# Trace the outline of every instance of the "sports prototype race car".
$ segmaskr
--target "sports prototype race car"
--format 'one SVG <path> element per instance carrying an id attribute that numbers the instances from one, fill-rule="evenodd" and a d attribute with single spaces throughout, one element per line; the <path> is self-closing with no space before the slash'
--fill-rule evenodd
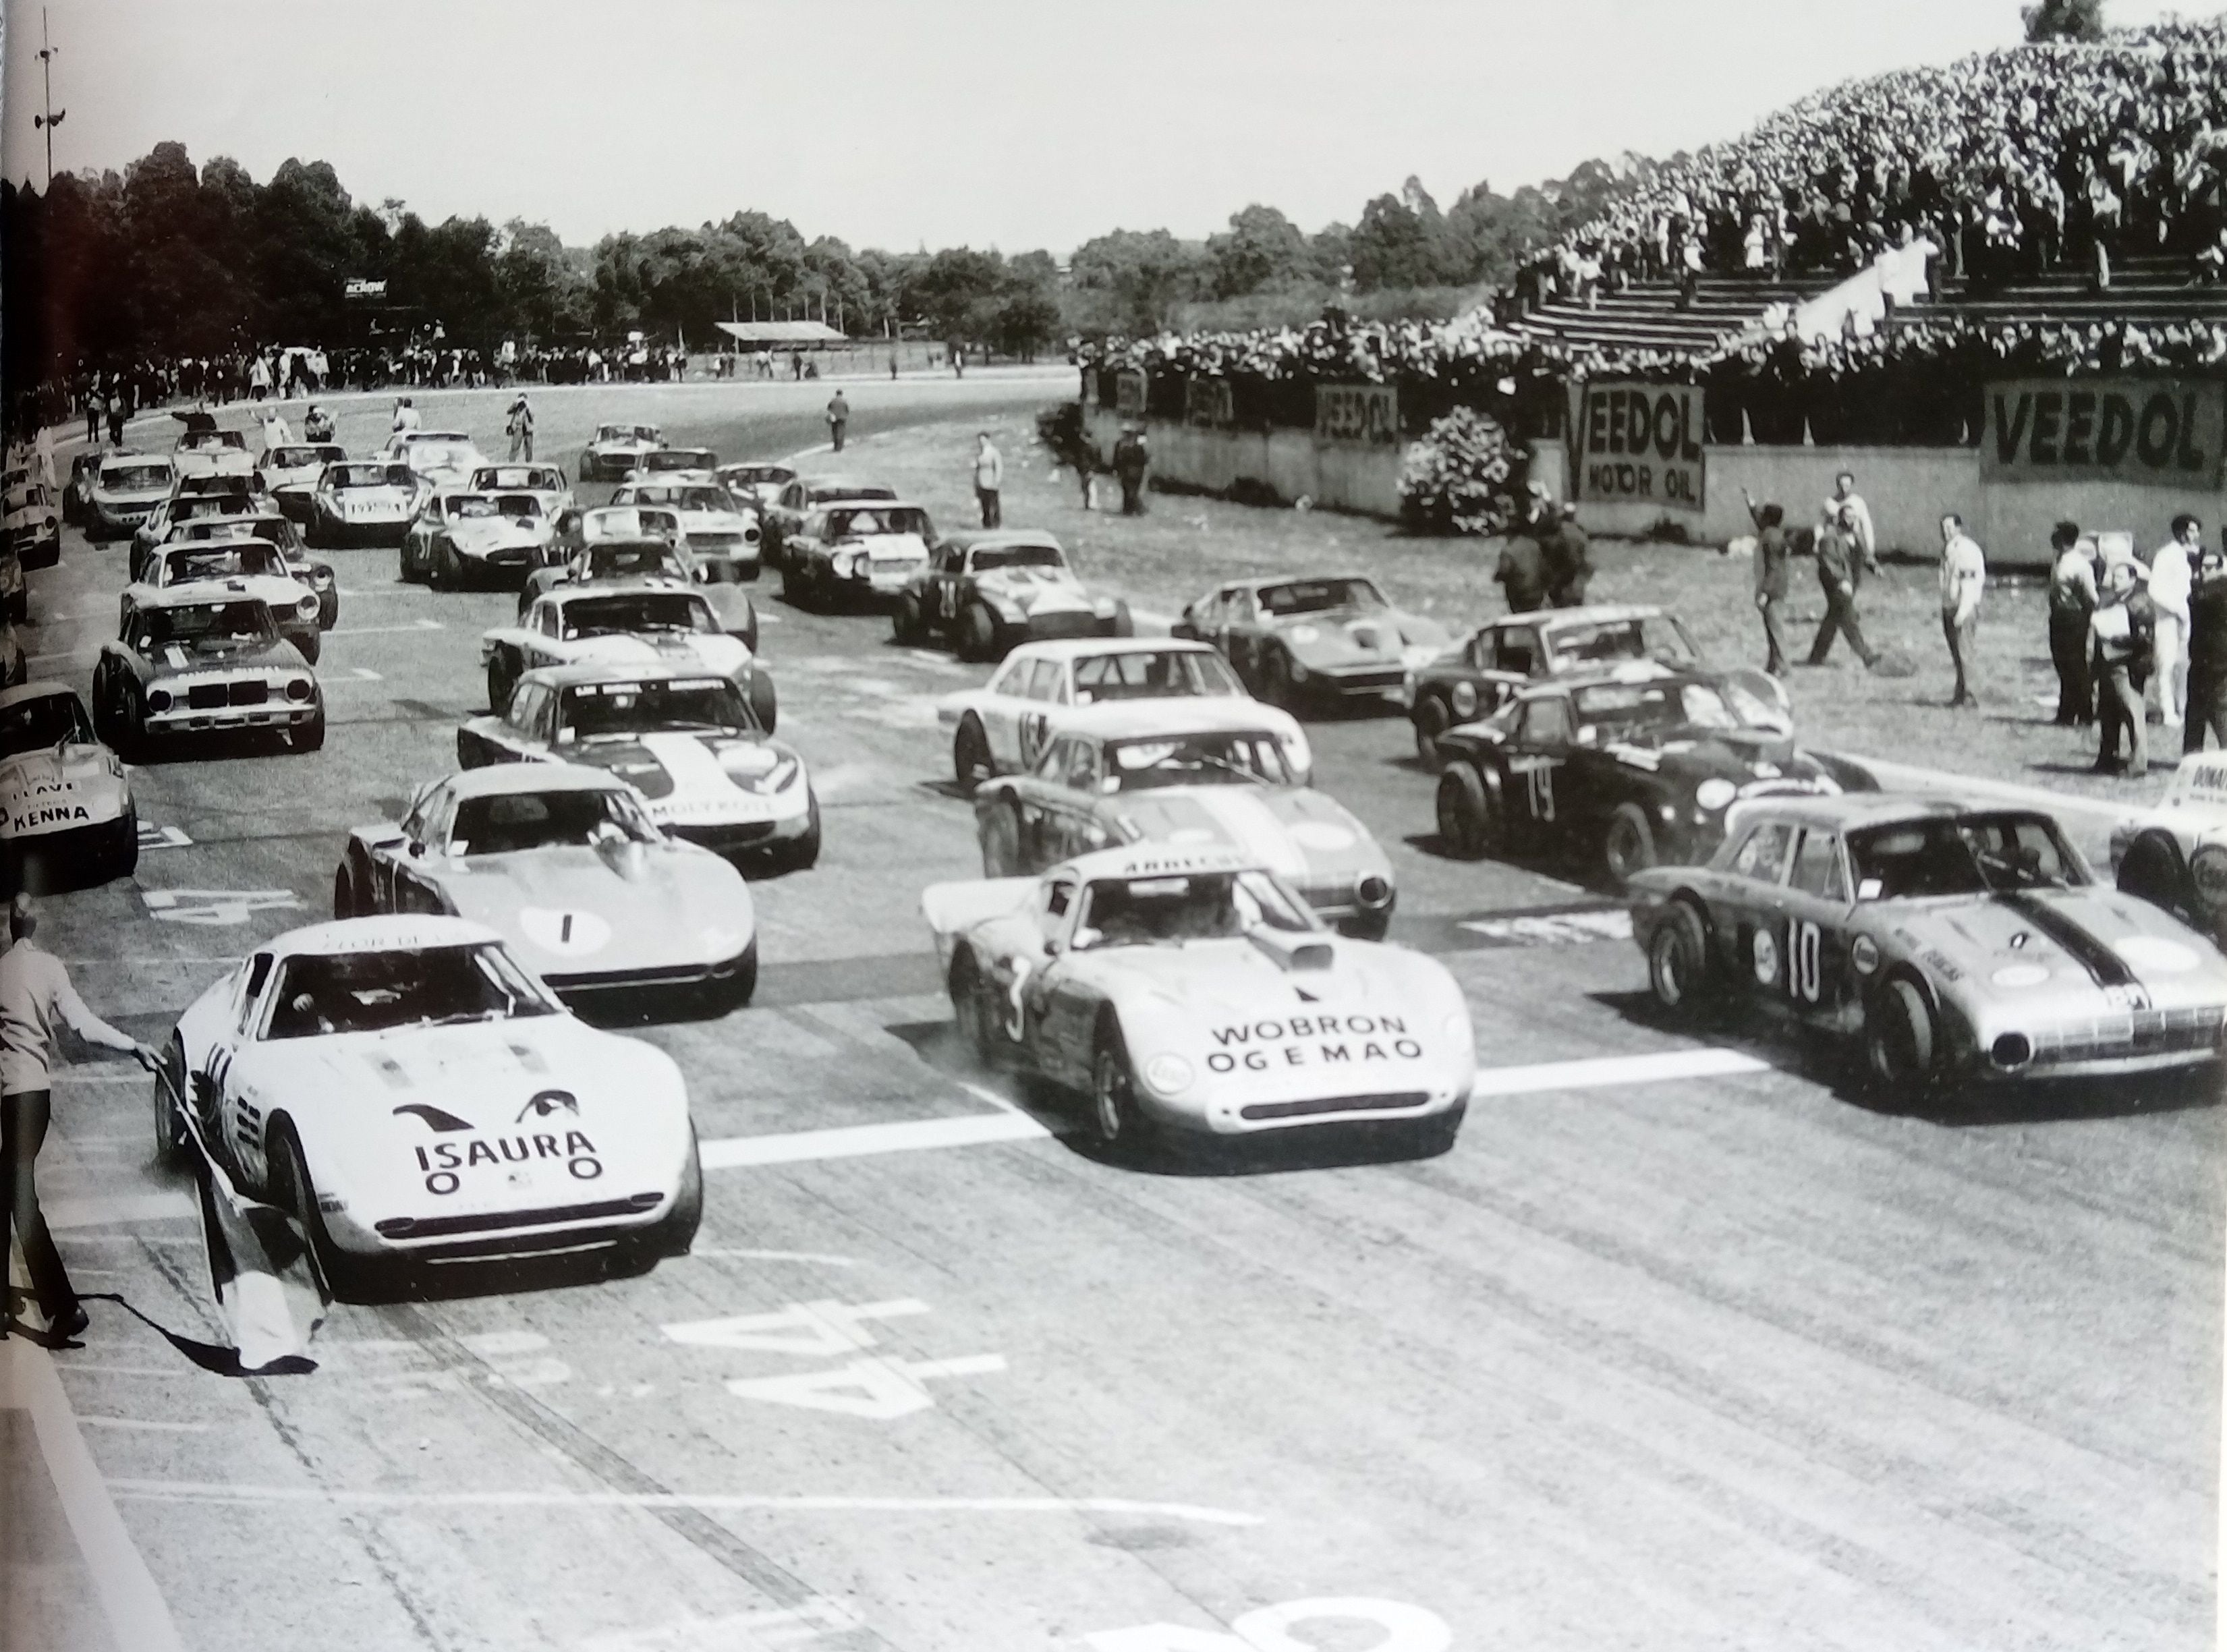
<path id="1" fill-rule="evenodd" d="M 1126 637 L 1134 634 L 1134 625 L 1126 602 L 1089 594 L 1072 569 L 1058 540 L 1040 530 L 997 531 L 952 534 L 936 545 L 929 566 L 914 577 L 899 594 L 892 619 L 897 641 L 913 646 L 937 637 L 947 641 L 962 658 L 979 661 L 999 661 L 1014 646 L 1028 641 L 1088 635 Z"/>
<path id="2" fill-rule="evenodd" d="M 282 445 L 266 450 L 258 463 L 257 474 L 277 508 L 297 524 L 306 526 L 311 520 L 312 505 L 317 484 L 327 464 L 346 461 L 346 450 L 334 442 Z"/>
<path id="3" fill-rule="evenodd" d="M 150 593 L 197 585 L 213 588 L 220 594 L 244 595 L 265 603 L 285 640 L 295 647 L 309 664 L 316 665 L 321 652 L 321 605 L 317 591 L 291 574 L 276 547 L 259 539 L 240 536 L 172 543 L 158 549 L 151 558 L 144 582 L 129 587 L 119 598 L 121 616 L 127 629 L 132 612 Z"/>
<path id="4" fill-rule="evenodd" d="M 192 735 L 282 733 L 296 752 L 320 749 L 325 733 L 324 705 L 318 680 L 299 652 L 282 636 L 266 605 L 256 598 L 206 584 L 144 591 L 128 609 L 118 639 L 103 643 L 93 678 L 92 715 L 98 738 L 133 762 L 163 743 Z"/>
<path id="5" fill-rule="evenodd" d="M 571 762 L 604 769 L 630 784 L 642 797 L 650 818 L 669 834 L 724 853 L 749 854 L 789 871 L 807 868 L 816 862 L 821 839 L 820 807 L 800 756 L 762 723 L 743 688 L 731 679 L 680 664 L 613 662 L 547 667 L 521 676 L 503 713 L 469 719 L 457 731 L 458 762 L 468 770 L 504 762 Z"/>
<path id="6" fill-rule="evenodd" d="M 188 1139 L 173 1093 L 194 1109 L 198 1132 L 239 1185 L 291 1213 L 302 1224 L 329 1287 L 343 1297 L 376 1285 L 379 1272 L 419 1262 L 615 1244 L 643 1265 L 687 1252 L 700 1218 L 701 1175 L 684 1080 L 673 1059 L 649 1045 L 581 1023 L 483 926 L 456 917 L 410 914 L 321 924 L 278 934 L 209 987 L 180 1017 L 164 1054 L 168 1081 L 154 1087 L 155 1141 L 161 1158 L 180 1157 Z"/>
<path id="7" fill-rule="evenodd" d="M 44 893 L 88 887 L 132 873 L 137 863 L 137 822 L 129 777 L 119 758 L 99 743 L 76 692 L 64 684 L 43 681 L 0 691 L 0 849 L 8 889 Z"/>
<path id="8" fill-rule="evenodd" d="M 60 512 L 47 487 L 21 472 L 10 474 L 18 478 L 0 490 L 0 525 L 4 526 L 4 544 L 27 571 L 54 567 L 61 558 Z"/>
<path id="9" fill-rule="evenodd" d="M 1436 658 L 1450 640 L 1439 622 L 1393 609 L 1372 580 L 1358 574 L 1251 580 L 1228 584 L 1190 604 L 1172 628 L 1173 635 L 1210 641 L 1226 655 L 1250 690 L 1267 702 L 1292 710 L 1341 700 L 1394 698 L 1403 690 L 1408 673 Z"/>
<path id="10" fill-rule="evenodd" d="M 761 532 L 756 511 L 741 509 L 730 494 L 706 474 L 684 475 L 671 480 L 632 479 L 614 492 L 611 505 L 658 507 L 673 512 L 680 522 L 683 545 L 703 564 L 720 566 L 719 584 L 756 579 L 759 570 Z"/>
<path id="11" fill-rule="evenodd" d="M 533 493 L 491 494 L 442 488 L 428 496 L 405 533 L 399 552 L 399 577 L 407 583 L 424 578 L 437 590 L 457 590 L 469 584 L 523 580 L 546 560 L 545 552 L 554 541 L 553 525 Z"/>
<path id="12" fill-rule="evenodd" d="M 532 603 L 543 596 L 571 587 L 618 582 L 632 584 L 646 581 L 660 581 L 699 590 L 717 620 L 718 630 L 738 639 L 755 654 L 759 641 L 759 620 L 750 596 L 734 584 L 713 582 L 708 567 L 684 548 L 660 538 L 634 539 L 590 539 L 560 565 L 536 569 L 529 575 L 520 592 L 519 612 L 521 622 Z"/>
<path id="13" fill-rule="evenodd" d="M 1091 1121 L 1101 1145 L 1130 1151 L 1336 1124 L 1397 1125 L 1427 1154 L 1451 1148 L 1464 1113 L 1476 1072 L 1475 1036 L 1462 992 L 1442 965 L 1420 953 L 1332 935 L 1286 883 L 1244 854 L 1216 848 L 1152 845 L 1086 853 L 1041 876 L 932 885 L 922 897 L 961 1033 L 986 1064 L 1011 1061 L 1092 1098 Z"/>
<path id="14" fill-rule="evenodd" d="M 1751 1007 L 1860 1042 L 1872 1078 L 1893 1096 L 1910 1097 L 1949 1081 L 2121 1074 L 2216 1062 L 2227 1018 L 2227 961 L 2211 941 L 2149 903 L 2098 886 L 2052 819 L 2038 812 L 1905 795 L 1766 800 L 1742 809 L 1734 831 L 1707 865 L 1643 871 L 1632 879 L 1633 936 L 1646 956 L 1651 992 L 1664 1010 L 1689 1019 L 1721 1006 Z"/>
<path id="15" fill-rule="evenodd" d="M 474 470 L 468 482 L 468 491 L 484 494 L 533 494 L 539 503 L 542 513 L 552 521 L 576 507 L 575 497 L 559 467 L 528 462 L 491 462 Z"/>
<path id="16" fill-rule="evenodd" d="M 785 536 L 782 566 L 782 599 L 796 606 L 820 609 L 897 599 L 927 567 L 933 528 L 926 512 L 918 507 L 893 501 L 877 503 L 844 502 L 807 513 Z"/>
<path id="17" fill-rule="evenodd" d="M 776 503 L 783 489 L 797 477 L 794 468 L 779 462 L 747 462 L 716 466 L 714 474 L 738 501 L 751 504 L 762 511 Z"/>
<path id="18" fill-rule="evenodd" d="M 451 913 L 489 926 L 542 980 L 570 1004 L 636 1005 L 657 1013 L 722 1013 L 749 1003 L 758 972 L 755 919 L 748 887 L 737 870 L 717 855 L 668 837 L 650 820 L 632 786 L 607 771 L 565 764 L 527 764 L 470 770 L 420 788 L 399 822 L 354 828 L 335 881 L 334 916 L 343 919 L 392 912 Z"/>
<path id="19" fill-rule="evenodd" d="M 1297 783 L 1278 724 L 1249 701 L 1199 698 L 1134 701 L 1078 708 L 1067 715 L 1031 772 L 987 780 L 974 793 L 977 830 L 986 877 L 1031 874 L 1069 858 L 1105 847 L 1153 842 L 1186 852 L 1204 845 L 1241 852 L 1301 891 L 1312 910 L 1357 936 L 1378 940 L 1387 930 L 1396 897 L 1391 863 L 1363 825 L 1328 795 Z"/>
<path id="20" fill-rule="evenodd" d="M 897 498 L 892 488 L 848 476 L 837 475 L 807 478 L 794 477 L 781 488 L 772 504 L 762 512 L 763 557 L 768 565 L 780 571 L 785 564 L 785 544 L 788 534 L 801 526 L 807 515 L 828 505 L 848 501 L 891 501 Z"/>
<path id="21" fill-rule="evenodd" d="M 662 578 L 632 582 L 602 580 L 557 587 L 538 597 L 516 625 L 492 629 L 482 635 L 482 651 L 491 711 L 505 709 L 519 679 L 530 670 L 583 661 L 663 660 L 732 678 L 743 684 L 762 724 L 770 730 L 775 718 L 773 679 L 754 666 L 754 654 L 742 638 L 726 633 L 701 590 Z"/>
<path id="22" fill-rule="evenodd" d="M 97 541 L 130 534 L 159 505 L 169 496 L 178 475 L 169 457 L 122 450 L 103 456 L 88 486 L 83 518 L 88 539 Z"/>
<path id="23" fill-rule="evenodd" d="M 391 459 L 348 460 L 326 466 L 311 498 L 309 537 L 312 545 L 399 545 L 427 489 L 408 465 Z"/>
<path id="24" fill-rule="evenodd" d="M 1517 694 L 1489 719 L 1450 730 L 1438 738 L 1444 762 L 1436 796 L 1436 825 L 1445 851 L 1463 858 L 1562 853 L 1592 858 L 1618 888 L 1637 872 L 1656 864 L 1703 862 L 1717 851 L 1731 807 L 1744 798 L 1878 790 L 1876 780 L 1856 762 L 1798 747 L 1789 734 L 1784 689 L 1761 672 L 1713 673 L 1642 662 L 1548 681 Z"/>
<path id="25" fill-rule="evenodd" d="M 709 449 L 663 447 L 644 453 L 628 472 L 627 481 L 647 481 L 661 478 L 671 473 L 691 472 L 715 477 L 718 466 L 717 454 Z"/>
<path id="26" fill-rule="evenodd" d="M 417 430 L 394 432 L 382 450 L 383 456 L 405 464 L 418 479 L 434 488 L 463 488 L 475 471 L 490 462 L 465 432 Z"/>
<path id="27" fill-rule="evenodd" d="M 1115 702 L 1205 698 L 1236 700 L 1279 735 L 1293 779 L 1305 785 L 1311 775 L 1311 752 L 1300 724 L 1287 712 L 1252 701 L 1222 656 L 1203 642 L 1120 637 L 1023 644 L 1012 651 L 985 686 L 945 695 L 936 706 L 939 724 L 953 732 L 954 771 L 958 785 L 970 795 L 980 783 L 999 775 L 1033 769 L 1052 736 L 1075 708 Z"/>
<path id="28" fill-rule="evenodd" d="M 659 426 L 646 424 L 608 424 L 599 425 L 584 450 L 577 472 L 582 482 L 618 480 L 637 466 L 645 455 L 666 445 Z"/>
<path id="29" fill-rule="evenodd" d="M 1441 766 L 1437 739 L 1449 727 L 1489 716 L 1529 683 L 1628 660 L 1650 660 L 1675 668 L 1700 666 L 1700 652 L 1681 622 L 1656 607 L 1634 605 L 1592 606 L 1506 614 L 1477 628 L 1458 644 L 1411 673 L 1406 692 L 1419 755 L 1433 772 Z"/>

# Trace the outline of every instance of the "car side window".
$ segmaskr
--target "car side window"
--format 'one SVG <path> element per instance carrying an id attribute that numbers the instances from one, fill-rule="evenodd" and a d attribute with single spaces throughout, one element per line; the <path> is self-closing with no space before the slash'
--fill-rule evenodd
<path id="1" fill-rule="evenodd" d="M 516 730 L 529 734 L 533 732 L 546 692 L 541 685 L 527 685 L 514 691 L 506 714 L 507 718 Z"/>
<path id="2" fill-rule="evenodd" d="M 1573 710 L 1566 695 L 1551 694 L 1526 704 L 1519 726 L 1519 742 L 1527 746 L 1553 749 L 1570 744 L 1574 734 Z"/>
<path id="3" fill-rule="evenodd" d="M 560 635 L 560 619 L 557 605 L 545 602 L 538 605 L 536 626 L 541 634 L 553 638 Z"/>
<path id="4" fill-rule="evenodd" d="M 1762 883 L 1776 885 L 1781 882 L 1794 839 L 1794 828 L 1784 823 L 1764 822 L 1752 829 L 1733 857 L 1731 868 L 1735 874 Z"/>
<path id="5" fill-rule="evenodd" d="M 1046 884 L 1038 916 L 1041 934 L 1047 942 L 1055 938 L 1064 927 L 1075 896 L 1076 884 L 1073 879 L 1062 877 Z"/>
<path id="6" fill-rule="evenodd" d="M 1227 622 L 1235 625 L 1245 625 L 1253 623 L 1256 617 L 1257 606 L 1254 593 L 1249 590 L 1231 593 L 1227 604 Z"/>
<path id="7" fill-rule="evenodd" d="M 1062 673 L 1060 667 L 1053 660 L 1040 660 L 1033 662 L 1026 692 L 1030 699 L 1049 702 L 1056 699 Z"/>
<path id="8" fill-rule="evenodd" d="M 1062 781 L 1068 771 L 1071 759 L 1071 749 L 1076 742 L 1065 738 L 1050 743 L 1037 762 L 1037 769 L 1038 776 L 1048 781 Z"/>
<path id="9" fill-rule="evenodd" d="M 1027 678 L 1033 661 L 1008 660 L 986 685 L 986 692 L 1000 697 L 1018 698 L 1024 695 Z"/>
<path id="10" fill-rule="evenodd" d="M 1790 882 L 1793 888 L 1828 901 L 1845 903 L 1849 897 L 1837 833 L 1812 828 L 1804 831 L 1796 858 Z"/>
<path id="11" fill-rule="evenodd" d="M 238 1023 L 239 1029 L 243 1032 L 253 1023 L 257 1006 L 269 981 L 274 961 L 273 955 L 266 951 L 252 954 L 247 967 Z"/>
<path id="12" fill-rule="evenodd" d="M 1100 773 L 1099 753 L 1097 748 L 1088 741 L 1078 740 L 1071 743 L 1070 763 L 1067 774 L 1067 782 L 1070 788 L 1079 792 L 1090 793 L 1096 791 Z"/>
<path id="13" fill-rule="evenodd" d="M 1530 628 L 1509 628 L 1500 631 L 1497 646 L 1497 668 L 1503 673 L 1528 677 L 1539 673 L 1541 660 L 1537 633 Z"/>

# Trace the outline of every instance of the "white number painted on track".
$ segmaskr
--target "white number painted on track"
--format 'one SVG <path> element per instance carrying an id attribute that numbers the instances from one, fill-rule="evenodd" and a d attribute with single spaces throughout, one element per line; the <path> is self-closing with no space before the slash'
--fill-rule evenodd
<path id="1" fill-rule="evenodd" d="M 301 902 L 289 890 L 144 890 L 141 896 L 152 917 L 158 921 L 200 926 L 229 927 L 243 924 L 254 911 L 297 908 Z"/>
<path id="2" fill-rule="evenodd" d="M 1820 1000 L 1822 987 L 1822 934 L 1818 925 L 1811 922 L 1790 919 L 1788 923 L 1786 977 L 1789 996 L 1814 1005 Z"/>
<path id="3" fill-rule="evenodd" d="M 168 826 L 157 826 L 143 820 L 138 822 L 137 830 L 137 847 L 141 852 L 192 846 L 193 840 L 182 828 Z"/>
<path id="4" fill-rule="evenodd" d="M 661 1328 L 668 1339 L 687 1345 L 789 1354 L 803 1357 L 833 1357 L 875 1347 L 877 1341 L 865 1322 L 928 1313 L 928 1304 L 910 1298 L 852 1305 L 825 1299 L 790 1304 L 769 1313 L 671 1324 Z"/>
<path id="5" fill-rule="evenodd" d="M 1424 1608 L 1394 1601 L 1359 1597 L 1305 1598 L 1258 1609 L 1234 1620 L 1225 1632 L 1164 1623 L 1093 1633 L 1083 1637 L 1094 1652 L 1317 1652 L 1318 1642 L 1291 1633 L 1297 1625 L 1327 1621 L 1368 1625 L 1378 1630 L 1378 1637 L 1354 1652 L 1446 1652 L 1452 1643 L 1452 1630 L 1443 1619 Z"/>
<path id="6" fill-rule="evenodd" d="M 737 1649 L 771 1649 L 804 1644 L 825 1635 L 865 1628 L 865 1620 L 846 1604 L 824 1597 L 814 1597 L 797 1607 L 757 1610 L 714 1619 L 692 1618 L 641 1630 L 621 1631 L 596 1636 L 582 1643 L 579 1652 L 737 1652 Z"/>
<path id="7" fill-rule="evenodd" d="M 933 1407 L 935 1401 L 925 1385 L 932 1380 L 1004 1372 L 1008 1368 L 1002 1355 L 986 1354 L 935 1360 L 909 1361 L 871 1355 L 811 1372 L 731 1380 L 724 1386 L 737 1398 L 888 1421 Z M 824 1299 L 790 1304 L 770 1312 L 665 1325 L 667 1338 L 684 1345 L 831 1359 L 874 1348 L 878 1341 L 868 1323 L 928 1313 L 927 1304 L 909 1298 L 858 1304 Z"/>
<path id="8" fill-rule="evenodd" d="M 1630 915 L 1623 910 L 1460 921 L 1460 928 L 1498 941 L 1516 946 L 1582 944 L 1606 941 L 1630 941 L 1632 937 Z"/>

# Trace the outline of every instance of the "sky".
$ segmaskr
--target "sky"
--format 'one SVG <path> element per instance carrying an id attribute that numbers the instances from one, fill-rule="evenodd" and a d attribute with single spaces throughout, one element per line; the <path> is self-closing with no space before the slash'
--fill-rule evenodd
<path id="1" fill-rule="evenodd" d="M 358 201 L 399 198 L 431 222 L 455 215 L 546 221 L 571 245 L 760 209 L 858 248 L 968 246 L 1057 252 L 1117 226 L 1204 238 L 1250 201 L 1275 205 L 1311 232 L 1417 175 L 1443 205 L 1480 180 L 1506 193 L 1600 155 L 1669 153 L 1732 136 L 1772 110 L 1834 81 L 2017 41 L 2018 0 L 49 0 L 57 170 L 119 167 L 167 138 L 182 142 L 196 164 L 228 154 L 265 181 L 286 157 L 329 161 Z M 38 5 L 9 0 L 0 155 L 11 178 L 44 180 Z M 2143 0 L 2109 0 L 2109 22 L 2145 22 L 2167 10 Z"/>

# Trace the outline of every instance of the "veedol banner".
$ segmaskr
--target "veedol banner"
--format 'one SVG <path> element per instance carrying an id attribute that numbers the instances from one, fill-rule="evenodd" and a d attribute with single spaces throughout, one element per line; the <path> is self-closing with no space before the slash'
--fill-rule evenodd
<path id="1" fill-rule="evenodd" d="M 1315 389 L 1316 434 L 1318 439 L 1381 444 L 1397 443 L 1400 430 L 1396 388 L 1391 385 L 1318 385 Z"/>
<path id="2" fill-rule="evenodd" d="M 1573 497 L 1598 502 L 1640 503 L 1699 513 L 1705 508 L 1703 392 L 1700 386 L 1667 386 L 1611 381 L 1584 386 L 1579 410 L 1571 490 Z"/>
<path id="3" fill-rule="evenodd" d="M 2002 382 L 1988 386 L 1981 450 L 1983 478 L 1989 482 L 2057 484 L 2112 482 L 2149 487 L 2207 489 L 2217 487 L 2227 421 L 2227 387 L 2218 383 L 2121 380 L 2070 381 L 2061 379 Z"/>

